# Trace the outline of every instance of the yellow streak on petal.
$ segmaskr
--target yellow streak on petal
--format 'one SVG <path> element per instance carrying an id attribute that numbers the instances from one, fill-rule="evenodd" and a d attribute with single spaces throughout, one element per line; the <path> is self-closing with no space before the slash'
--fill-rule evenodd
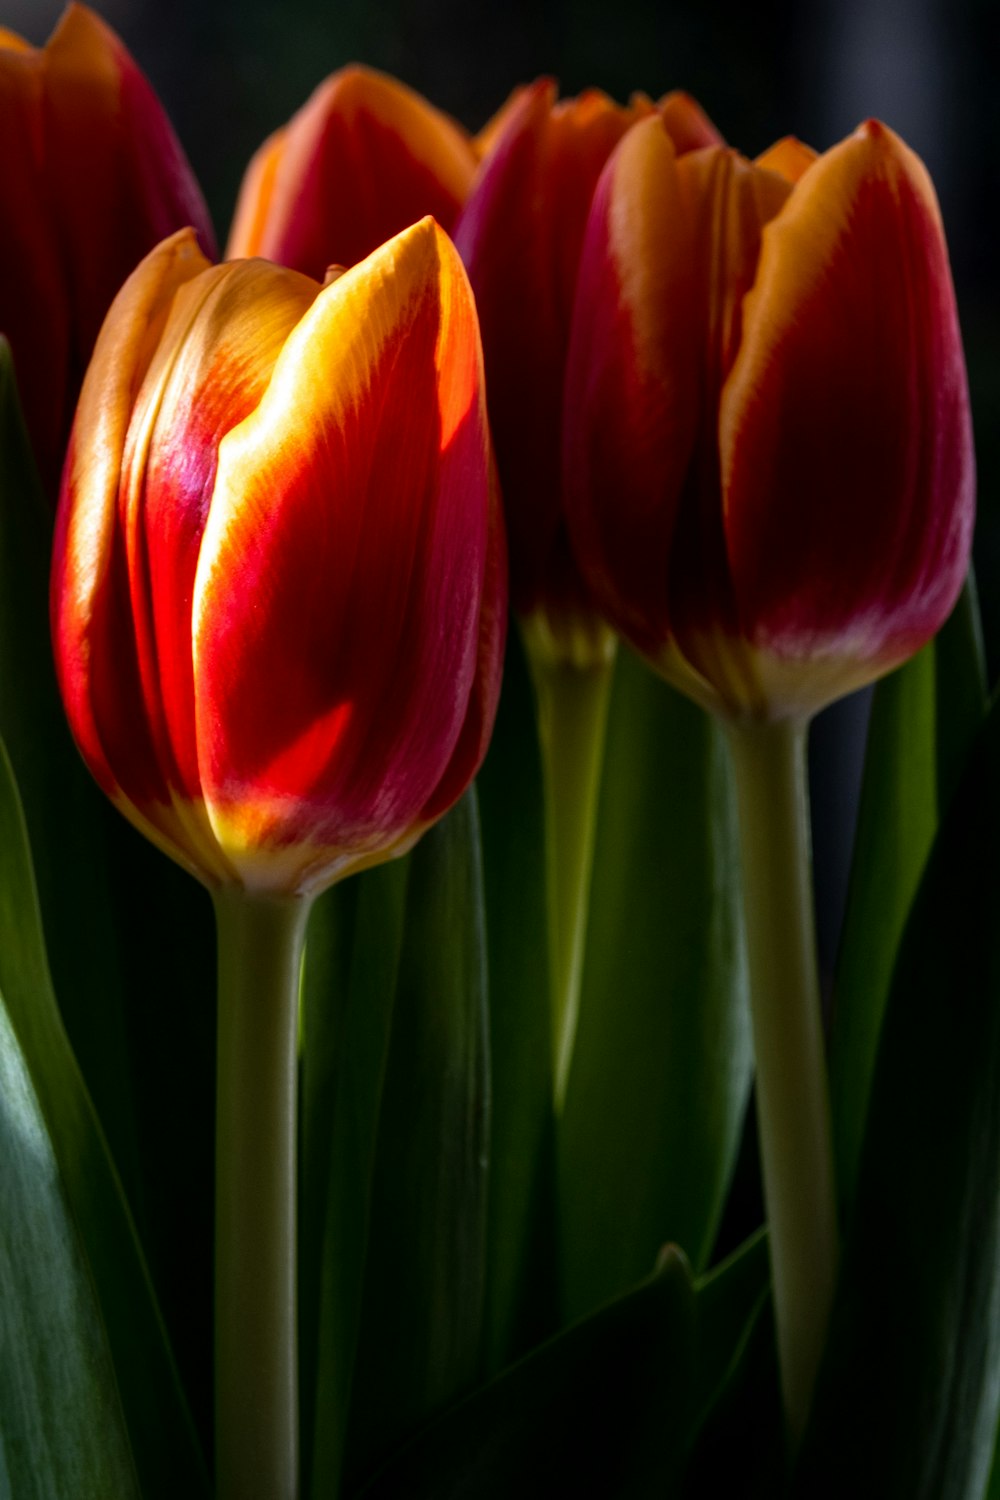
<path id="1" fill-rule="evenodd" d="M 226 252 L 227 259 L 247 258 L 260 254 L 266 235 L 276 189 L 277 178 L 281 165 L 287 130 L 282 128 L 273 133 L 254 154 L 243 178 L 234 215 Z"/>

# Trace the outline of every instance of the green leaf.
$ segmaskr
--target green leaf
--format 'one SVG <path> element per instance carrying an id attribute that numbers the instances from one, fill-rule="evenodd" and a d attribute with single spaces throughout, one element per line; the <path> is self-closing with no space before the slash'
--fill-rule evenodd
<path id="1" fill-rule="evenodd" d="M 487 1368 L 492 1374 L 554 1331 L 558 1323 L 555 1252 L 554 1145 L 552 1106 L 552 1050 L 547 943 L 543 790 L 533 694 L 518 630 L 510 630 L 502 692 L 492 744 L 477 783 L 480 798 L 488 940 L 492 1106 L 486 1305 Z"/>
<path id="2" fill-rule="evenodd" d="M 403 931 L 410 860 L 402 859 L 367 872 L 319 896 L 311 916 L 306 947 L 303 993 L 302 1094 L 302 1172 L 300 1192 L 300 1304 L 303 1446 L 309 1478 L 305 1492 L 329 1498 L 337 1495 L 345 1444 L 361 1309 L 378 1128 Z"/>
<path id="3" fill-rule="evenodd" d="M 138 1500 L 138 1490 L 105 1333 L 87 1267 L 62 1188 L 59 1169 L 31 1080 L 4 1006 L 0 999 L 0 1286 L 0 1345 L 4 1352 L 0 1365 L 0 1493 L 23 1500 L 95 1500 L 113 1494 L 119 1500 Z"/>
<path id="4" fill-rule="evenodd" d="M 488 1027 L 481 859 L 475 792 L 472 788 L 450 814 L 421 840 L 411 857 L 406 917 L 379 1125 L 361 1325 L 352 1394 L 347 1467 L 352 1476 L 370 1473 L 391 1447 L 476 1384 L 481 1375 L 489 1116 Z"/>
<path id="5" fill-rule="evenodd" d="M 1000 707 L 993 706 L 939 834 L 903 937 L 881 1036 L 853 1212 L 814 1413 L 797 1477 L 796 1494 L 809 1500 L 849 1494 L 856 1500 L 979 1500 L 989 1475 L 1000 1397 L 1000 925 Z"/>
<path id="6" fill-rule="evenodd" d="M 656 1275 L 624 1297 L 556 1337 L 482 1388 L 415 1439 L 361 1493 L 363 1500 L 469 1500 L 548 1500 L 552 1497 L 589 1494 L 623 1500 L 641 1500 L 674 1494 L 689 1424 L 694 1338 L 694 1298 L 686 1260 L 671 1248 Z"/>
<path id="7" fill-rule="evenodd" d="M 831 1097 L 839 1196 L 843 1211 L 852 1201 L 880 1030 L 899 941 L 937 828 L 934 646 L 930 645 L 877 686 L 873 699 L 848 901 L 838 961 L 831 1042 Z"/>
<path id="8" fill-rule="evenodd" d="M 634 658 L 621 653 L 610 705 L 605 773 L 599 812 L 579 1030 L 559 1141 L 560 1217 L 566 1315 L 585 1313 L 649 1272 L 663 1243 L 681 1244 L 697 1271 L 704 1267 L 713 1243 L 738 1146 L 752 1073 L 733 793 L 725 747 L 717 727 Z"/>
<path id="9" fill-rule="evenodd" d="M 761 1228 L 725 1260 L 700 1279 L 696 1285 L 697 1338 L 696 1385 L 697 1426 L 702 1425 L 727 1384 L 761 1300 L 767 1295 L 770 1283 L 769 1251 L 766 1230 Z"/>
<path id="10" fill-rule="evenodd" d="M 5 753 L 0 760 L 0 991 L 50 1143 L 65 1197 L 94 1287 L 114 1367 L 143 1500 L 173 1500 L 179 1495 L 195 1497 L 208 1494 L 207 1478 L 132 1223 L 105 1141 L 61 1024 L 46 963 L 29 852 L 16 789 Z M 63 1437 L 46 1430 L 44 1440 L 62 1448 Z M 35 1331 L 39 1341 L 47 1338 L 44 1316 Z M 66 1347 L 67 1369 L 72 1368 L 73 1349 Z M 118 1493 L 113 1489 L 92 1491 L 95 1497 Z M 60 1253 L 54 1241 L 51 1253 L 57 1259 Z M 97 1353 L 95 1369 L 100 1372 L 101 1355 Z"/>
<path id="11" fill-rule="evenodd" d="M 848 903 L 837 969 L 831 1049 L 831 1088 L 839 1194 L 843 1213 L 847 1212 L 853 1195 L 880 1030 L 900 938 L 938 826 L 939 810 L 947 807 L 985 712 L 985 675 L 974 585 L 971 575 L 957 606 L 938 639 L 881 682 L 874 693 Z"/>

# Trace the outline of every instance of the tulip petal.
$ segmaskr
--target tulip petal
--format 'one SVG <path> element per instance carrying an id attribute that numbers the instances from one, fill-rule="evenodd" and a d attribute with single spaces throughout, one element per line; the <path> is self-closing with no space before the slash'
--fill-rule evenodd
<path id="1" fill-rule="evenodd" d="M 75 381 L 80 378 L 105 314 L 125 275 L 135 267 L 151 245 L 185 223 L 194 226 L 206 254 L 214 254 L 214 237 L 201 193 L 162 108 L 147 81 L 115 34 L 87 7 L 70 4 L 44 51 L 46 154 L 50 177 L 48 186 L 64 244 L 74 247 L 66 268 L 77 336 Z M 107 235 L 93 233 L 93 225 L 114 225 L 114 254 L 109 256 Z"/>
<path id="2" fill-rule="evenodd" d="M 680 89 L 670 92 L 658 101 L 657 109 L 678 155 L 711 146 L 724 144 L 723 138 L 711 120 L 693 97 Z"/>
<path id="3" fill-rule="evenodd" d="M 468 136 L 457 124 L 405 86 L 372 70 L 353 65 L 328 78 L 286 128 L 266 142 L 253 162 L 241 192 L 228 251 L 229 256 L 262 255 L 321 280 L 328 264 L 354 265 L 397 232 L 429 213 L 450 230 L 470 187 L 477 157 Z"/>
<path id="4" fill-rule="evenodd" d="M 190 865 L 174 806 L 174 794 L 161 767 L 146 710 L 139 656 L 134 639 L 120 480 L 133 406 L 178 291 L 207 267 L 191 231 L 182 231 L 150 253 L 126 284 L 112 306 L 83 389 L 68 456 L 55 536 L 51 596 L 52 626 L 60 688 L 73 734 L 90 770 L 105 791 L 133 821 L 183 863 Z"/>
<path id="5" fill-rule="evenodd" d="M 185 802 L 196 802 L 200 793 L 196 740 L 191 638 L 191 605 L 199 548 L 214 485 L 219 442 L 259 404 L 284 341 L 319 293 L 318 284 L 296 273 L 258 260 L 209 268 L 178 291 L 155 357 L 135 401 L 123 460 L 122 521 L 131 591 L 133 627 L 146 711 L 164 778 Z"/>
<path id="6" fill-rule="evenodd" d="M 795 184 L 813 164 L 818 158 L 818 153 L 810 147 L 793 136 L 787 136 L 777 142 L 756 158 L 755 165 L 776 173 L 790 183 Z"/>
<path id="7" fill-rule="evenodd" d="M 477 666 L 480 602 L 488 552 L 489 459 L 479 343 L 470 289 L 450 242 L 429 218 L 405 232 L 324 290 L 288 340 L 260 407 L 224 440 L 195 584 L 194 653 L 201 780 L 216 837 L 248 886 L 284 878 L 288 889 L 307 889 L 406 841 L 444 774 L 463 731 Z"/>
<path id="8" fill-rule="evenodd" d="M 872 122 L 818 160 L 804 175 L 785 208 L 764 232 L 758 276 L 744 307 L 742 346 L 723 393 L 719 426 L 727 544 L 737 604 L 746 636 L 773 659 L 829 659 L 849 687 L 870 678 L 915 650 L 945 619 L 964 575 L 973 515 L 973 458 L 965 374 L 944 238 L 930 180 L 916 157 L 886 128 Z"/>
<path id="9" fill-rule="evenodd" d="M 491 415 L 507 514 L 515 605 L 524 614 L 557 591 L 572 596 L 556 602 L 577 605 L 580 585 L 571 561 L 561 502 L 560 428 L 563 385 L 577 272 L 591 198 L 605 160 L 627 129 L 654 106 L 647 100 L 622 109 L 596 89 L 556 105 L 554 83 L 542 78 L 512 103 L 454 233 L 475 290 L 487 360 Z"/>

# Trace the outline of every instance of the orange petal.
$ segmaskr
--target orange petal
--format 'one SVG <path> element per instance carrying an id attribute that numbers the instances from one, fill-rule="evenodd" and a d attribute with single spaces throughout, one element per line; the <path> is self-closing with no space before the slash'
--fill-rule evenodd
<path id="1" fill-rule="evenodd" d="M 795 184 L 818 158 L 817 152 L 793 136 L 787 136 L 778 141 L 756 158 L 756 165 L 779 175 L 791 184 Z"/>
<path id="2" fill-rule="evenodd" d="M 263 255 L 321 280 L 328 264 L 354 265 L 397 232 L 429 213 L 450 230 L 472 182 L 477 157 L 464 130 L 410 89 L 387 76 L 355 65 L 329 77 L 283 131 L 267 142 L 253 162 L 242 187 L 228 252 L 232 256 Z"/>
<path id="3" fill-rule="evenodd" d="M 723 138 L 711 120 L 693 97 L 683 91 L 677 90 L 666 94 L 658 103 L 657 108 L 678 155 L 709 146 L 724 144 Z"/>
<path id="4" fill-rule="evenodd" d="M 719 426 L 728 549 L 742 626 L 753 643 L 783 659 L 853 659 L 859 683 L 912 652 L 943 623 L 965 575 L 973 513 L 973 458 L 964 363 L 946 249 L 932 185 L 921 163 L 892 132 L 872 121 L 809 168 L 784 208 L 764 232 L 758 277 L 744 307 L 742 345 L 723 394 Z"/>
<path id="5" fill-rule="evenodd" d="M 142 809 L 170 807 L 171 793 L 159 765 L 145 710 L 142 680 L 133 632 L 125 543 L 119 520 L 121 470 L 135 398 L 154 355 L 176 293 L 207 267 L 191 231 L 182 231 L 150 254 L 124 286 L 111 309 L 84 385 L 71 440 L 56 530 L 52 577 L 52 625 L 57 668 L 64 702 L 75 739 L 96 780 L 138 823 L 143 821 Z"/>
<path id="6" fill-rule="evenodd" d="M 224 440 L 195 584 L 194 649 L 201 779 L 216 835 L 248 885 L 283 879 L 292 890 L 330 879 L 405 838 L 438 788 L 463 733 L 478 667 L 481 599 L 489 549 L 489 453 L 475 312 L 467 281 L 449 240 L 428 218 L 324 289 L 285 345 L 259 408 Z"/>

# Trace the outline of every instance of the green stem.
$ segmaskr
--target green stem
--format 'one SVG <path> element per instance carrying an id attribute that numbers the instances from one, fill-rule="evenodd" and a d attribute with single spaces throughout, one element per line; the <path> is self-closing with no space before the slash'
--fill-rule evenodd
<path id="1" fill-rule="evenodd" d="M 584 666 L 533 659 L 528 649 L 537 701 L 545 794 L 547 865 L 555 1109 L 560 1114 L 564 1104 L 577 1028 L 593 854 L 595 820 L 613 663 L 613 658 Z"/>
<path id="2" fill-rule="evenodd" d="M 215 894 L 219 961 L 218 1063 L 216 1121 L 215 1336 L 215 1409 L 217 1500 L 296 1500 L 298 1493 L 298 1434 L 296 1252 L 295 1244 L 297 1024 L 300 964 L 309 903 L 301 899 L 261 897 L 231 886 Z"/>
<path id="3" fill-rule="evenodd" d="M 744 721 L 728 725 L 738 797 L 756 1072 L 758 1122 L 769 1233 L 781 1384 L 790 1445 L 793 1452 L 804 1430 L 827 1329 L 837 1270 L 838 1248 L 830 1116 L 814 930 L 806 758 L 807 723 L 790 721 L 767 724 Z"/>

